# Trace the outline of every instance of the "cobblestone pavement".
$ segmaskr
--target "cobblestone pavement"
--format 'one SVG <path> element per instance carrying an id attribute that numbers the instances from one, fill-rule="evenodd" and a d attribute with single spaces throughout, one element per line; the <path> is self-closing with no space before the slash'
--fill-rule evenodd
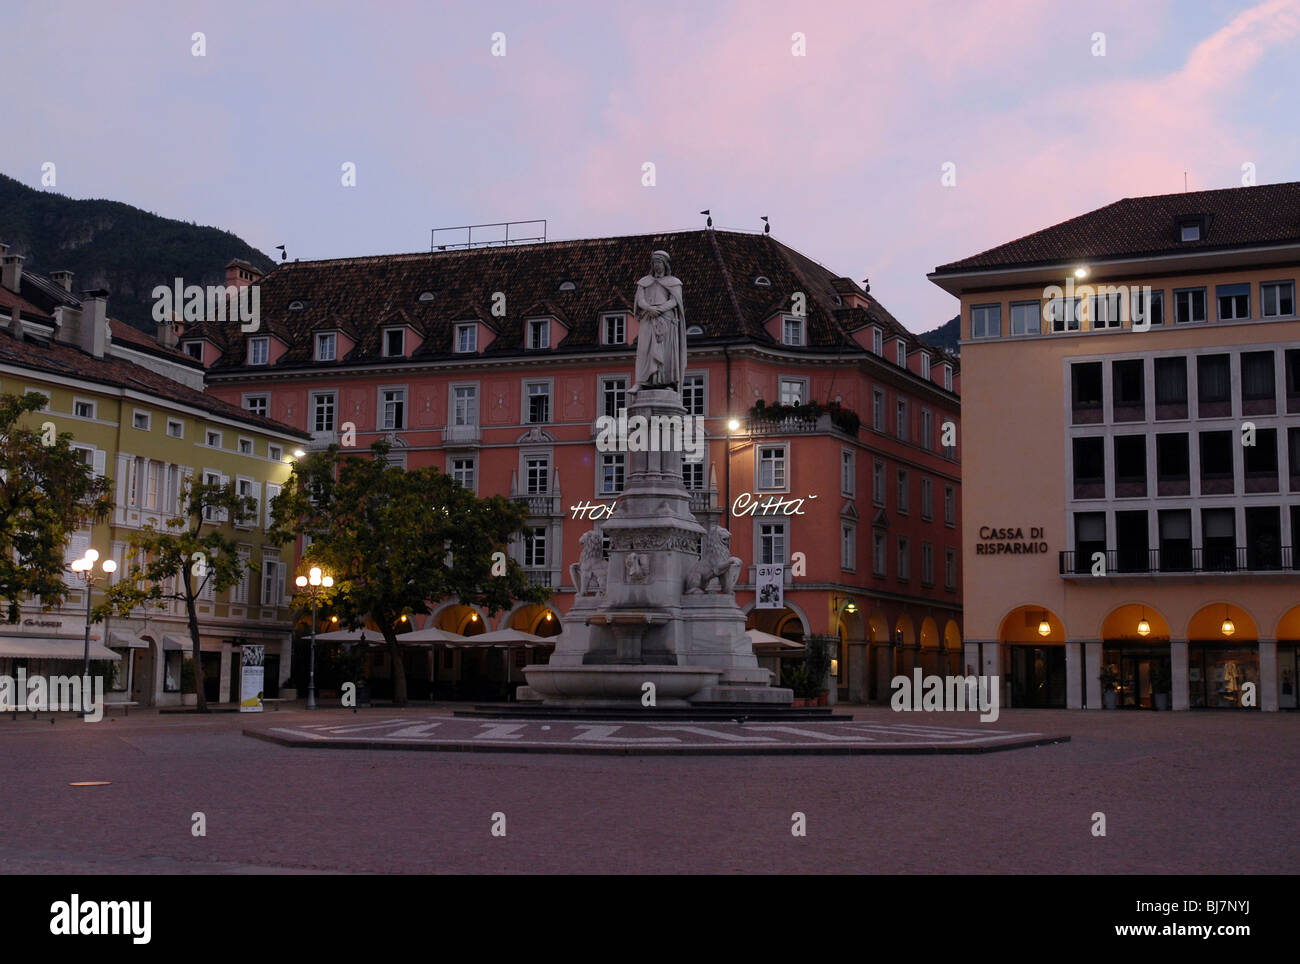
<path id="1" fill-rule="evenodd" d="M 1295 873 L 1300 864 L 1300 823 L 1293 814 L 1300 761 L 1300 715 L 1003 710 L 998 729 L 1071 734 L 1071 742 L 979 755 L 787 756 L 615 756 L 495 753 L 413 753 L 289 748 L 242 735 L 248 715 L 162 716 L 141 713 L 96 723 L 0 718 L 0 772 L 4 779 L 0 873 L 520 872 L 719 873 Z M 260 718 L 263 726 L 375 720 L 421 715 L 420 711 L 306 712 L 289 709 Z M 888 708 L 853 708 L 857 720 L 889 726 L 901 722 Z M 190 835 L 195 811 L 206 815 L 207 837 Z M 977 729 L 976 717 L 955 715 L 942 724 Z M 807 837 L 790 834 L 795 812 L 806 816 Z M 1096 812 L 1105 813 L 1107 836 L 1091 834 Z M 495 813 L 506 816 L 506 836 L 491 835 Z M 110 786 L 70 787 L 72 781 L 110 780 Z M 428 723 L 448 718 L 444 710 L 426 710 Z"/>
<path id="2" fill-rule="evenodd" d="M 267 726 L 268 718 L 250 726 L 247 732 L 291 746 L 367 749 L 446 750 L 629 754 L 721 754 L 892 753 L 979 752 L 1044 744 L 1063 737 L 1036 732 L 1017 732 L 984 725 L 959 727 L 901 721 L 760 721 L 658 722 L 535 720 L 429 719 L 428 714 L 406 714 L 398 716 L 338 719 Z"/>

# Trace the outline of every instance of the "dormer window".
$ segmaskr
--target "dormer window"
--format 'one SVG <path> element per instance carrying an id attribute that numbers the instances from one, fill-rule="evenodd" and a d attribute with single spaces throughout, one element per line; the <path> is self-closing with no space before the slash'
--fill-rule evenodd
<path id="1" fill-rule="evenodd" d="M 796 316 L 785 316 L 783 322 L 783 345 L 800 347 L 804 345 L 804 319 Z"/>
<path id="2" fill-rule="evenodd" d="M 1180 231 L 1180 238 L 1181 242 L 1190 242 L 1199 241 L 1201 237 L 1200 223 L 1181 224 Z"/>
<path id="3" fill-rule="evenodd" d="M 477 325 L 473 323 L 456 324 L 455 333 L 455 353 L 474 353 L 477 349 Z"/>
<path id="4" fill-rule="evenodd" d="M 571 280 L 564 280 L 559 286 L 558 290 L 561 292 L 572 292 L 577 290 L 577 284 Z"/>
<path id="5" fill-rule="evenodd" d="M 602 319 L 602 343 L 608 345 L 621 345 L 625 343 L 625 317 L 622 313 L 604 315 Z"/>
<path id="6" fill-rule="evenodd" d="M 549 337 L 550 329 L 549 319 L 542 318 L 528 320 L 527 339 L 527 348 L 532 349 L 544 349 L 550 347 Z"/>
<path id="7" fill-rule="evenodd" d="M 755 285 L 761 287 L 771 287 L 771 280 L 766 276 L 760 275 L 755 277 L 754 282 Z"/>
<path id="8" fill-rule="evenodd" d="M 305 304 L 302 300 L 295 300 L 290 303 L 287 310 L 293 311 L 304 310 Z"/>
<path id="9" fill-rule="evenodd" d="M 872 327 L 872 351 L 878 355 L 883 356 L 883 333 L 881 329 Z"/>
<path id="10" fill-rule="evenodd" d="M 336 361 L 337 341 L 336 333 L 329 332 L 327 333 L 317 333 L 316 338 L 316 350 L 315 359 L 319 361 Z"/>
<path id="11" fill-rule="evenodd" d="M 1181 243 L 1192 243 L 1204 240 L 1207 234 L 1211 216 L 1203 214 L 1183 215 L 1176 218 L 1177 237 Z"/>
<path id="12" fill-rule="evenodd" d="M 930 367 L 931 363 L 929 354 L 923 352 L 920 356 L 920 366 L 921 376 L 926 379 L 929 379 L 930 375 Z"/>
<path id="13" fill-rule="evenodd" d="M 184 350 L 186 354 L 195 359 L 202 361 L 203 355 L 203 344 L 199 341 L 189 341 L 184 343 Z"/>
<path id="14" fill-rule="evenodd" d="M 951 392 L 953 387 L 953 371 L 951 365 L 944 363 L 942 366 L 943 380 L 943 385 L 946 390 Z"/>
<path id="15" fill-rule="evenodd" d="M 387 357 L 401 357 L 405 355 L 405 328 L 386 328 L 383 333 L 383 354 Z"/>
<path id="16" fill-rule="evenodd" d="M 906 367 L 907 361 L 907 347 L 905 342 L 901 340 L 896 343 L 896 356 L 897 364 L 901 367 Z"/>
<path id="17" fill-rule="evenodd" d="M 248 344 L 248 365 L 264 365 L 268 364 L 269 356 L 269 339 L 265 337 L 260 337 L 256 338 L 250 338 Z"/>
<path id="18" fill-rule="evenodd" d="M 423 302 L 429 302 L 435 300 L 434 292 L 426 290 L 421 293 L 418 298 L 418 301 Z"/>
<path id="19" fill-rule="evenodd" d="M 688 336 L 703 335 L 705 330 L 700 326 L 696 325 L 697 326 L 690 326 L 687 331 Z"/>

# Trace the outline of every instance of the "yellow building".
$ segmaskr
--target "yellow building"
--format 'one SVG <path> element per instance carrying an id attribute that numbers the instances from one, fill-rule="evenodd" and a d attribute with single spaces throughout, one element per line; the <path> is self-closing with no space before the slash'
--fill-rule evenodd
<path id="1" fill-rule="evenodd" d="M 1007 704 L 1076 707 L 1204 707 L 1296 709 L 1300 665 L 1300 329 L 1295 300 L 1300 264 L 1300 182 L 1236 189 L 1127 199 L 935 270 L 929 278 L 961 300 L 963 383 L 963 560 L 967 665 L 1003 678 Z"/>
<path id="2" fill-rule="evenodd" d="M 104 292 L 71 293 L 71 275 L 59 272 L 50 279 L 22 272 L 22 259 L 0 251 L 4 266 L 0 287 L 0 393 L 42 392 L 50 400 L 44 409 L 27 417 L 35 426 L 51 420 L 60 434 L 67 431 L 94 471 L 113 478 L 114 511 L 106 523 L 72 537 L 66 551 L 69 564 L 92 547 L 123 571 L 131 534 L 149 523 L 161 529 L 176 511 L 184 478 L 230 481 L 260 506 L 256 523 L 229 529 L 248 565 L 243 582 L 218 596 L 209 591 L 198 605 L 208 700 L 226 702 L 238 700 L 240 649 L 246 643 L 266 646 L 267 697 L 289 673 L 291 624 L 285 576 L 295 560 L 265 540 L 270 502 L 289 475 L 292 453 L 308 441 L 306 434 L 204 394 L 202 365 L 121 322 L 109 322 Z M 113 658 L 117 665 L 105 699 L 152 705 L 179 705 L 182 661 L 192 650 L 183 604 L 167 602 L 92 626 L 92 658 Z M 36 602 L 23 607 L 18 624 L 0 624 L 0 674 L 14 675 L 21 666 L 30 674 L 80 673 L 87 602 L 83 583 L 69 572 L 70 595 L 63 607 L 43 612 Z M 92 602 L 101 602 L 102 581 Z"/>

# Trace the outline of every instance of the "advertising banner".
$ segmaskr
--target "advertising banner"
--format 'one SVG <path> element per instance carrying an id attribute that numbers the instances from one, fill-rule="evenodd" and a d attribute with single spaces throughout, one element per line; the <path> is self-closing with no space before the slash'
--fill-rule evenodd
<path id="1" fill-rule="evenodd" d="M 784 585 L 784 565 L 759 565 L 757 569 L 756 592 L 756 609 L 782 609 L 784 605 L 783 593 Z"/>
<path id="2" fill-rule="evenodd" d="M 246 645 L 242 646 L 242 663 L 240 712 L 263 712 L 264 676 L 264 645 Z"/>

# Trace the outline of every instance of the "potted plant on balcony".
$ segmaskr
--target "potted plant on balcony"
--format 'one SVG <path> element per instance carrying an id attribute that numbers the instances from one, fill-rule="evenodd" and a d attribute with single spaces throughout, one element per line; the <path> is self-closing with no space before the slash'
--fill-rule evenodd
<path id="1" fill-rule="evenodd" d="M 1117 705 L 1117 689 L 1119 682 L 1119 675 L 1113 665 L 1105 665 L 1101 671 L 1099 677 L 1103 693 L 1103 705 L 1105 709 L 1115 709 Z"/>
<path id="2" fill-rule="evenodd" d="M 181 699 L 182 705 L 192 707 L 197 705 L 196 674 L 193 658 L 183 658 L 181 668 Z"/>
<path id="3" fill-rule="evenodd" d="M 1168 710 L 1170 703 L 1171 676 L 1169 664 L 1166 660 L 1158 660 L 1153 663 L 1151 675 L 1153 706 L 1156 711 Z"/>

